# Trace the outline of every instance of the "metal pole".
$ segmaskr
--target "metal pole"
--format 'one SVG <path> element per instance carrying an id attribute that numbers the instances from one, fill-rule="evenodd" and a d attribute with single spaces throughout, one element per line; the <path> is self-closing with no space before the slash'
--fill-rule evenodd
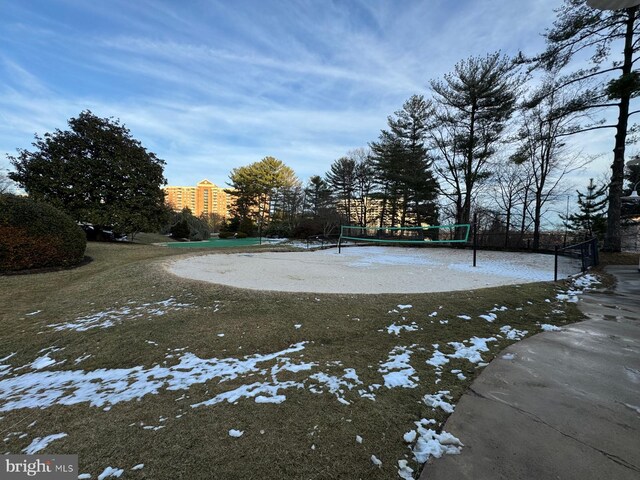
<path id="1" fill-rule="evenodd" d="M 475 212 L 474 215 L 474 220 L 473 225 L 474 225 L 473 246 L 473 267 L 477 267 L 477 212 Z"/>
<path id="2" fill-rule="evenodd" d="M 558 280 L 558 258 L 559 248 L 556 244 L 555 248 L 554 257 L 554 282 Z"/>
<path id="3" fill-rule="evenodd" d="M 568 221 L 569 205 L 569 201 L 570 197 L 571 196 L 567 195 L 566 210 L 566 214 L 564 222 L 565 224 L 564 236 L 563 243 L 563 247 L 566 247 L 566 244 L 568 232 Z"/>

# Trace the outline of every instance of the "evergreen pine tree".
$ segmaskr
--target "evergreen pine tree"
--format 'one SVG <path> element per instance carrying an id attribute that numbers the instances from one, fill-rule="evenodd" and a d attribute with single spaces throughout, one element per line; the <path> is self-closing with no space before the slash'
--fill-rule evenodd
<path id="1" fill-rule="evenodd" d="M 606 218 L 605 211 L 607 207 L 607 184 L 599 187 L 591 178 L 585 194 L 577 190 L 578 198 L 579 212 L 563 218 L 569 230 L 576 232 L 584 233 L 586 238 L 591 238 L 595 236 L 601 237 L 606 231 Z"/>
<path id="2" fill-rule="evenodd" d="M 437 212 L 436 203 L 438 184 L 432 173 L 432 160 L 429 156 L 425 144 L 425 139 L 429 126 L 428 121 L 432 111 L 431 103 L 425 100 L 423 96 L 415 95 L 405 102 L 402 110 L 395 112 L 395 116 L 387 118 L 389 129 L 381 132 L 378 142 L 371 143 L 372 159 L 380 187 L 380 196 L 383 202 L 380 224 L 388 223 L 392 225 L 419 225 L 424 222 L 437 223 Z"/>

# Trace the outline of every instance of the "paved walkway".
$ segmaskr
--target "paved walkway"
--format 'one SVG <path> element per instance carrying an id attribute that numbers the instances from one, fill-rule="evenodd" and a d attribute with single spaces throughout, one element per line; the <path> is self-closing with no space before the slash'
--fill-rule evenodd
<path id="1" fill-rule="evenodd" d="M 503 353 L 514 353 L 514 359 L 496 358 L 474 382 L 469 392 L 463 396 L 445 426 L 445 430 L 458 437 L 465 445 L 460 455 L 450 455 L 432 461 L 424 469 L 420 480 L 571 479 L 582 480 L 599 479 L 640 480 L 640 274 L 635 267 L 609 267 L 607 271 L 616 276 L 618 283 L 614 294 L 592 293 L 582 296 L 579 306 L 590 319 L 564 328 L 562 332 L 541 333 L 511 346 Z"/>

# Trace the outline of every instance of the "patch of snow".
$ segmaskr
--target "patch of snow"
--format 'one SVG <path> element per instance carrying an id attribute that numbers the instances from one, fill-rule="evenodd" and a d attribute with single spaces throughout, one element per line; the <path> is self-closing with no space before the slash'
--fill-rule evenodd
<path id="1" fill-rule="evenodd" d="M 426 463 L 430 457 L 439 458 L 445 454 L 459 454 L 463 445 L 458 438 L 443 430 L 440 434 L 436 433 L 433 429 L 427 428 L 428 425 L 435 424 L 435 420 L 428 419 L 423 419 L 415 423 L 417 427 L 417 440 L 412 449 L 414 455 L 414 459 L 420 464 Z"/>
<path id="2" fill-rule="evenodd" d="M 455 348 L 455 353 L 448 355 L 451 358 L 465 358 L 472 363 L 482 362 L 482 358 L 479 352 L 483 352 L 490 351 L 486 344 L 498 340 L 494 337 L 484 338 L 479 338 L 474 336 L 468 341 L 472 344 L 469 346 L 463 344 L 465 343 L 451 342 L 447 343 Z"/>
<path id="3" fill-rule="evenodd" d="M 225 401 L 229 403 L 234 403 L 243 398 L 254 398 L 255 403 L 273 403 L 278 404 L 284 402 L 287 398 L 277 392 L 290 388 L 304 388 L 304 384 L 291 381 L 287 382 L 267 383 L 256 382 L 248 385 L 243 385 L 232 390 L 217 395 L 209 400 L 190 405 L 194 408 L 213 405 Z"/>
<path id="4" fill-rule="evenodd" d="M 412 306 L 411 304 L 400 304 L 396 306 L 401 310 L 409 309 L 413 307 Z"/>
<path id="5" fill-rule="evenodd" d="M 300 329 L 302 326 L 302 324 L 295 324 L 294 327 L 296 329 Z"/>
<path id="6" fill-rule="evenodd" d="M 446 390 L 442 390 L 435 394 L 430 395 L 428 394 L 423 397 L 423 402 L 428 406 L 434 408 L 440 408 L 446 413 L 453 413 L 454 409 L 454 405 L 442 399 L 444 398 L 451 399 L 450 391 Z"/>
<path id="7" fill-rule="evenodd" d="M 35 370 L 39 370 L 57 364 L 56 360 L 49 358 L 48 354 L 43 356 L 39 357 L 31 363 L 30 367 Z M 63 363 L 63 361 L 57 363 Z"/>
<path id="8" fill-rule="evenodd" d="M 410 325 L 398 325 L 397 326 L 395 322 L 393 324 L 387 327 L 387 331 L 390 335 L 391 334 L 399 335 L 402 330 L 411 331 L 415 331 L 419 329 L 418 325 L 414 322 Z"/>
<path id="9" fill-rule="evenodd" d="M 131 470 L 137 471 L 135 470 L 140 470 L 145 467 L 143 466 L 146 464 L 140 463 L 142 464 L 138 464 L 132 467 Z"/>
<path id="10" fill-rule="evenodd" d="M 234 429 L 230 429 L 228 433 L 230 437 L 238 438 L 242 436 L 244 432 L 245 431 L 242 431 Z"/>
<path id="11" fill-rule="evenodd" d="M 85 355 L 79 357 L 74 360 L 74 364 L 76 364 L 80 363 L 85 360 L 91 357 L 93 355 L 89 354 L 85 354 Z"/>
<path id="12" fill-rule="evenodd" d="M 464 320 L 468 320 L 467 321 L 472 319 L 473 318 L 467 315 L 459 315 L 456 317 Z"/>
<path id="13" fill-rule="evenodd" d="M 363 439 L 360 435 L 356 435 L 355 440 L 358 444 L 362 444 L 363 443 Z"/>
<path id="14" fill-rule="evenodd" d="M 566 302 L 571 303 L 577 303 L 579 300 L 577 296 L 578 295 L 571 295 L 558 293 L 556 296 L 557 300 Z"/>
<path id="15" fill-rule="evenodd" d="M 402 460 L 398 460 L 398 470 L 397 472 L 400 478 L 404 480 L 413 480 L 413 476 L 414 470 L 408 466 L 408 464 L 407 460 L 401 459 Z"/>
<path id="16" fill-rule="evenodd" d="M 388 389 L 401 387 L 404 388 L 416 388 L 418 379 L 416 370 L 409 363 L 412 352 L 409 348 L 413 348 L 415 345 L 410 347 L 398 346 L 393 348 L 389 353 L 388 360 L 380 365 L 379 372 L 383 374 L 384 384 Z"/>
<path id="17" fill-rule="evenodd" d="M 46 436 L 41 438 L 37 437 L 32 441 L 30 445 L 26 447 L 23 451 L 25 454 L 30 455 L 34 454 L 46 448 L 53 441 L 69 436 L 65 433 L 59 433 Z"/>
<path id="18" fill-rule="evenodd" d="M 413 449 L 414 457 L 418 463 L 424 464 L 431 457 L 439 458 L 445 454 L 459 454 L 463 445 L 456 437 L 445 431 L 443 431 L 439 434 L 430 429 L 424 429 L 424 431 L 419 431 L 420 435 Z"/>
<path id="19" fill-rule="evenodd" d="M 11 358 L 17 354 L 17 352 L 14 352 L 0 359 L 0 362 L 2 362 L 7 360 Z"/>
<path id="20" fill-rule="evenodd" d="M 157 431 L 161 429 L 167 427 L 165 426 L 159 426 L 147 425 L 142 427 L 145 430 L 150 430 Z"/>
<path id="21" fill-rule="evenodd" d="M 508 340 L 514 340 L 518 341 L 525 337 L 529 332 L 526 330 L 518 330 L 513 328 L 508 325 L 506 325 L 500 328 L 500 332 L 504 334 Z"/>
<path id="22" fill-rule="evenodd" d="M 540 327 L 543 331 L 561 331 L 562 329 L 560 327 L 549 324 L 541 324 Z"/>
<path id="23" fill-rule="evenodd" d="M 382 461 L 378 459 L 375 455 L 371 455 L 371 462 L 378 467 L 381 467 L 382 465 Z"/>
<path id="24" fill-rule="evenodd" d="M 67 322 L 55 324 L 49 324 L 48 327 L 52 328 L 56 331 L 73 330 L 82 332 L 94 328 L 109 328 L 126 321 L 141 318 L 147 318 L 164 315 L 169 312 L 181 310 L 193 307 L 193 304 L 181 303 L 177 302 L 175 298 L 172 297 L 166 300 L 150 303 L 145 303 L 137 306 L 129 305 L 84 316 L 79 317 L 74 320 Z"/>
<path id="25" fill-rule="evenodd" d="M 73 405 L 86 402 L 95 407 L 102 407 L 141 398 L 150 394 L 156 394 L 163 388 L 171 391 L 188 389 L 191 385 L 204 383 L 217 378 L 221 382 L 237 378 L 237 376 L 257 371 L 260 363 L 274 360 L 287 354 L 302 351 L 306 342 L 300 342 L 286 349 L 274 353 L 250 355 L 243 358 L 202 359 L 191 353 L 185 353 L 176 365 L 168 367 L 157 365 L 147 368 L 140 366 L 116 369 L 99 369 L 91 371 L 78 370 L 35 372 L 0 380 L 0 411 L 10 411 L 21 408 L 46 408 L 56 404 Z"/>
<path id="26" fill-rule="evenodd" d="M 486 313 L 488 314 L 483 314 L 479 315 L 479 317 L 491 323 L 495 321 L 497 319 L 497 315 L 493 313 Z"/>
<path id="27" fill-rule="evenodd" d="M 515 358 L 515 354 L 511 353 L 506 353 L 508 354 L 504 354 L 501 358 L 505 360 L 513 360 Z"/>
<path id="28" fill-rule="evenodd" d="M 25 316 L 33 316 L 38 314 L 42 312 L 42 310 L 38 310 L 33 312 L 27 313 L 26 312 Z"/>
<path id="29" fill-rule="evenodd" d="M 313 393 L 319 394 L 323 392 L 323 386 L 328 389 L 329 393 L 334 394 L 337 398 L 339 402 L 347 405 L 351 404 L 344 398 L 345 388 L 351 390 L 362 383 L 354 369 L 348 368 L 344 370 L 345 374 L 339 377 L 322 372 L 317 373 L 310 376 L 309 379 L 317 381 L 320 385 L 313 385 L 308 389 Z"/>
<path id="30" fill-rule="evenodd" d="M 109 466 L 110 467 L 106 467 L 104 471 L 98 476 L 98 480 L 103 480 L 109 477 L 119 478 L 124 472 L 124 469 L 120 469 Z"/>
<path id="31" fill-rule="evenodd" d="M 371 400 L 375 402 L 376 398 L 375 394 L 367 392 L 366 390 L 360 389 L 359 388 L 358 393 L 362 398 L 366 398 Z"/>
<path id="32" fill-rule="evenodd" d="M 459 263 L 449 264 L 449 269 L 465 272 L 492 275 L 530 282 L 539 281 L 547 281 L 552 280 L 552 272 L 550 274 L 548 269 L 520 264 L 512 263 L 502 260 L 496 258 L 488 262 L 481 262 L 475 267 L 467 263 Z"/>
<path id="33" fill-rule="evenodd" d="M 82 474 L 78 475 L 78 480 L 84 480 L 91 479 L 91 474 L 87 473 Z"/>
<path id="34" fill-rule="evenodd" d="M 403 437 L 404 441 L 408 443 L 412 443 L 415 441 L 417 434 L 418 433 L 414 430 L 411 430 L 403 435 Z"/>
<path id="35" fill-rule="evenodd" d="M 432 356 L 429 360 L 426 361 L 426 363 L 435 367 L 440 367 L 448 363 L 449 363 L 449 359 L 446 355 L 441 352 L 436 348 Z"/>
<path id="36" fill-rule="evenodd" d="M 601 283 L 598 277 L 594 275 L 590 274 L 585 274 L 577 277 L 572 280 L 574 286 L 586 289 L 590 288 L 594 285 Z"/>
<path id="37" fill-rule="evenodd" d="M 303 362 L 298 364 L 294 364 L 290 362 L 290 358 L 285 357 L 277 359 L 276 363 L 271 369 L 271 375 L 275 383 L 277 381 L 276 376 L 279 372 L 284 371 L 294 372 L 305 371 L 311 370 L 313 367 L 317 366 L 317 363 L 310 362 L 306 363 Z"/>

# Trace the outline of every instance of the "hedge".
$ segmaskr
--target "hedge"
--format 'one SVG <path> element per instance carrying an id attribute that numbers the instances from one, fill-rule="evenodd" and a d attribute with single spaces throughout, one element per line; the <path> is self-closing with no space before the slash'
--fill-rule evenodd
<path id="1" fill-rule="evenodd" d="M 66 214 L 48 204 L 34 201 L 28 198 L 11 195 L 0 195 L 0 271 L 14 271 L 30 269 L 74 266 L 83 260 L 86 247 L 86 236 L 82 229 Z"/>

